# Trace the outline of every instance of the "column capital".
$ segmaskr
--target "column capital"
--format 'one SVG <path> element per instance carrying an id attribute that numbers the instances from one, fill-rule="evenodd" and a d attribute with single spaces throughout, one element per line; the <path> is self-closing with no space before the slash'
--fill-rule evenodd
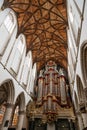
<path id="1" fill-rule="evenodd" d="M 14 104 L 10 103 L 6 103 L 6 108 L 13 108 L 14 106 Z"/>
<path id="2" fill-rule="evenodd" d="M 19 111 L 19 115 L 25 115 L 26 112 L 24 110 L 20 110 L 22 111 Z"/>

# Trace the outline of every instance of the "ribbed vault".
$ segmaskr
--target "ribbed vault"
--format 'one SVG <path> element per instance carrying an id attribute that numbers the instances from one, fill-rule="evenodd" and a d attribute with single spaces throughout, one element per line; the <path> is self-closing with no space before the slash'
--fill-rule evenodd
<path id="1" fill-rule="evenodd" d="M 66 8 L 66 4 L 65 0 L 4 0 L 3 8 L 11 7 L 16 13 L 18 20 L 18 28 L 19 26 L 18 32 L 18 36 L 20 33 L 24 33 L 26 37 L 27 41 L 27 51 L 31 50 L 33 54 L 33 63 L 37 62 L 37 67 L 38 70 L 45 65 L 46 62 L 50 60 L 54 60 L 57 64 L 62 65 L 65 69 L 67 66 L 67 55 L 66 51 L 67 47 L 67 31 L 66 29 L 67 25 Z"/>

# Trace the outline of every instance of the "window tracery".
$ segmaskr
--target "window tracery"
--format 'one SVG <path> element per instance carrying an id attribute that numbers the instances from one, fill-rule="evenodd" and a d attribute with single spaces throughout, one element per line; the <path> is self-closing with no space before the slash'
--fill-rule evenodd
<path id="1" fill-rule="evenodd" d="M 12 33 L 13 29 L 15 25 L 13 14 L 10 12 L 6 17 L 4 21 L 4 24 L 9 33 Z"/>

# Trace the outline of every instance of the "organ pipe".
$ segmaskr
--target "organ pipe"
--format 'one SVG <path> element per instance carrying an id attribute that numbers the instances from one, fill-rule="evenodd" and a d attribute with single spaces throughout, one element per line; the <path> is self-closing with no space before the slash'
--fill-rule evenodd
<path id="1" fill-rule="evenodd" d="M 60 69 L 59 71 L 60 77 L 59 75 L 60 88 L 61 101 L 61 105 L 66 105 L 67 104 L 67 100 L 66 89 L 66 83 L 64 74 L 62 69 Z"/>
<path id="2" fill-rule="evenodd" d="M 51 61 L 49 61 L 45 67 L 45 69 L 40 71 L 39 77 L 38 80 L 38 98 L 37 96 L 38 101 L 41 101 L 43 108 L 43 112 L 46 114 L 55 113 L 56 115 L 58 104 L 63 107 L 63 106 L 67 106 L 69 103 L 69 96 L 67 92 L 66 78 L 63 72 L 63 69 L 60 68 L 58 72 L 57 68 L 57 64 L 56 66 L 55 62 Z"/>
<path id="3" fill-rule="evenodd" d="M 40 101 L 42 99 L 42 95 L 43 85 L 43 81 L 44 81 L 42 73 L 44 72 L 41 70 L 40 73 L 38 80 L 38 96 L 37 100 Z"/>

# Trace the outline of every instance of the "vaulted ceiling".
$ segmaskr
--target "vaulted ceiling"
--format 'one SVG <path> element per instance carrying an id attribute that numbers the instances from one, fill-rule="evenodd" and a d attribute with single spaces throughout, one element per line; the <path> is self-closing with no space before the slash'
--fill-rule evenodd
<path id="1" fill-rule="evenodd" d="M 33 63 L 37 62 L 37 68 L 38 70 L 42 68 L 48 60 L 53 60 L 58 64 L 64 67 L 65 68 L 67 68 L 67 25 L 66 6 L 66 1 L 64 0 L 4 0 L 3 8 L 11 7 L 16 13 L 18 20 L 18 36 L 20 33 L 24 33 L 26 37 L 27 41 L 27 51 L 31 50 L 33 55 Z"/>

